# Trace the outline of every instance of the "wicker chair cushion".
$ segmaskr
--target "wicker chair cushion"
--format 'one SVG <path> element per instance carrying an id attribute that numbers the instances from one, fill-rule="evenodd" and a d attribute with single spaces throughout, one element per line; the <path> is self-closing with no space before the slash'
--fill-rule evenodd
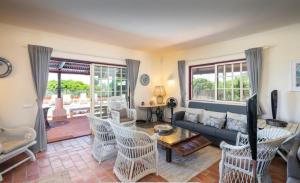
<path id="1" fill-rule="evenodd" d="M 134 120 L 134 119 L 126 117 L 127 118 L 120 118 L 120 122 L 122 123 L 123 122 L 128 122 Z"/>
<path id="2" fill-rule="evenodd" d="M 115 111 L 119 112 L 121 120 L 123 117 L 124 119 L 128 118 L 128 113 L 126 108 L 121 108 L 123 109 L 117 110 Z"/>
<path id="3" fill-rule="evenodd" d="M 5 154 L 10 152 L 29 143 L 28 141 L 20 139 L 18 140 L 19 139 L 16 139 L 12 140 L 2 143 L 2 153 L 4 153 Z"/>
<path id="4" fill-rule="evenodd" d="M 18 128 L 14 129 L 1 129 L 0 132 L 0 145 L 1 143 L 0 151 L 0 155 L 1 153 L 5 154 L 10 152 L 21 147 L 30 143 L 34 140 L 36 136 L 34 130 L 29 128 Z"/>

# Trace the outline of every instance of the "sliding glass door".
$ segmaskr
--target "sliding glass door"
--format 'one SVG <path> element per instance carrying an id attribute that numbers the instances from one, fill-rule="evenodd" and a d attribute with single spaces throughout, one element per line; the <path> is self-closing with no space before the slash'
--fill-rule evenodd
<path id="1" fill-rule="evenodd" d="M 93 64 L 91 66 L 91 103 L 91 112 L 96 116 L 102 118 L 108 118 L 108 98 L 112 96 L 121 96 L 127 98 L 128 94 L 128 90 L 127 73 L 127 68 L 120 66 L 113 66 Z"/>

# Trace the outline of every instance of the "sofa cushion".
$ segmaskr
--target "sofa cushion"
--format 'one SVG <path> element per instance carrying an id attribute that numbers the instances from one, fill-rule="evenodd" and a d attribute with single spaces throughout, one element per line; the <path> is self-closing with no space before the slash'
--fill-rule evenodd
<path id="1" fill-rule="evenodd" d="M 203 121 L 203 124 L 207 126 L 210 126 L 221 129 L 224 125 L 225 121 L 225 119 L 223 118 L 210 117 L 208 118 L 207 119 Z"/>
<path id="2" fill-rule="evenodd" d="M 223 113 L 211 111 L 204 110 L 203 113 L 203 114 L 200 121 L 202 123 L 204 123 L 204 121 L 211 117 L 219 118 L 221 119 L 225 119 L 226 117 L 226 113 Z"/>
<path id="3" fill-rule="evenodd" d="M 206 126 L 202 124 L 199 123 L 194 125 L 194 129 L 201 134 L 205 135 L 214 136 L 215 136 L 216 130 L 217 128 L 209 126 Z"/>
<path id="4" fill-rule="evenodd" d="M 173 124 L 176 126 L 186 129 L 192 130 L 194 128 L 194 124 L 197 124 L 195 123 L 183 120 L 176 120 L 178 121 L 174 121 Z"/>
<path id="5" fill-rule="evenodd" d="M 216 131 L 215 136 L 219 138 L 224 139 L 226 141 L 230 141 L 234 142 L 236 141 L 236 137 L 238 132 L 226 129 L 216 129 Z"/>
<path id="6" fill-rule="evenodd" d="M 189 112 L 185 112 L 184 116 L 184 120 L 196 123 L 198 123 L 198 114 Z"/>
<path id="7" fill-rule="evenodd" d="M 179 121 L 174 121 L 173 123 L 174 125 L 182 128 L 191 130 L 192 131 L 197 132 L 204 135 L 215 136 L 216 127 L 215 129 L 215 127 L 207 126 L 204 125 L 199 123 L 195 123 L 187 121 L 181 120 L 177 120 Z"/>

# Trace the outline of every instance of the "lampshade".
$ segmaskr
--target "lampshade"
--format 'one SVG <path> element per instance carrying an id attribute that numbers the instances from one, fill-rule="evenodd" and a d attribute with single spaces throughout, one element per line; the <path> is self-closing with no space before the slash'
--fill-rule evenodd
<path id="1" fill-rule="evenodd" d="M 155 86 L 154 92 L 154 96 L 165 96 L 166 94 L 164 86 Z"/>

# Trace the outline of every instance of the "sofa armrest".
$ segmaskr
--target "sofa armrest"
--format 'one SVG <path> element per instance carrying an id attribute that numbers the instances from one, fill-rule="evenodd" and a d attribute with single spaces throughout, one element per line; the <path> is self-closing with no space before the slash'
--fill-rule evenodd
<path id="1" fill-rule="evenodd" d="M 172 120 L 175 121 L 179 120 L 183 120 L 184 118 L 185 111 L 179 111 L 175 113 L 174 113 L 172 117 Z"/>
<path id="2" fill-rule="evenodd" d="M 299 148 L 300 144 L 300 141 L 295 141 L 295 142 L 292 147 L 288 155 L 287 169 L 287 173 L 288 177 L 292 177 L 300 180 L 300 173 L 299 175 L 300 169 L 300 162 L 297 158 L 297 152 Z"/>

